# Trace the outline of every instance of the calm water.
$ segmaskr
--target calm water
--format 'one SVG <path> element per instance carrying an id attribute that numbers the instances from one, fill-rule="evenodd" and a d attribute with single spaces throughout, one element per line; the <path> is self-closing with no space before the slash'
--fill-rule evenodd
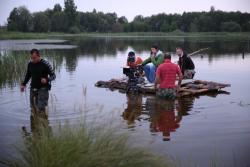
<path id="1" fill-rule="evenodd" d="M 34 47 L 41 49 L 41 53 L 45 59 L 49 60 L 55 69 L 57 76 L 50 93 L 49 110 L 49 122 L 52 127 L 60 122 L 67 120 L 73 123 L 83 119 L 99 124 L 111 120 L 115 123 L 121 124 L 121 131 L 127 132 L 131 137 L 133 145 L 145 147 L 163 156 L 171 156 L 179 159 L 183 166 L 195 164 L 202 166 L 209 166 L 214 160 L 222 166 L 239 166 L 250 165 L 249 155 L 250 151 L 250 95 L 249 91 L 250 81 L 250 39 L 229 39 L 207 38 L 200 39 L 192 38 L 175 38 L 171 39 L 159 38 L 121 38 L 95 38 L 81 39 L 76 37 L 67 41 L 61 40 L 10 40 L 0 41 L 0 142 L 1 155 L 13 152 L 12 145 L 21 141 L 21 130 L 23 126 L 30 132 L 29 91 L 20 94 L 19 84 L 25 71 L 26 65 L 29 59 L 29 50 Z M 127 53 L 132 50 L 145 59 L 149 54 L 150 46 L 157 43 L 166 51 L 173 52 L 176 46 L 181 45 L 190 53 L 202 48 L 209 47 L 210 49 L 204 53 L 193 56 L 197 72 L 195 78 L 232 84 L 230 88 L 225 89 L 228 93 L 224 94 L 185 98 L 170 102 L 159 102 L 152 96 L 134 96 L 95 87 L 95 81 L 122 77 L 122 67 L 125 63 Z M 173 61 L 177 61 L 177 56 L 173 54 Z"/>

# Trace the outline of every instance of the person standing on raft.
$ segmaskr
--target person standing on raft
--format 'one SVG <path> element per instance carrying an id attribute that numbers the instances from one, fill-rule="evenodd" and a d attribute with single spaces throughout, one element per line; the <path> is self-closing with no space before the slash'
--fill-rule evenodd
<path id="1" fill-rule="evenodd" d="M 151 48 L 151 52 L 150 57 L 143 61 L 142 63 L 145 74 L 145 75 L 147 79 L 150 83 L 154 83 L 155 79 L 155 73 L 158 66 L 164 62 L 164 56 L 162 52 L 162 51 L 159 50 L 158 46 L 154 45 Z M 153 63 L 151 64 L 148 63 Z"/>
<path id="2" fill-rule="evenodd" d="M 180 68 L 175 64 L 171 62 L 171 55 L 166 53 L 164 56 L 164 63 L 158 66 L 156 73 L 156 77 L 155 84 L 157 98 L 158 97 L 162 99 L 167 99 L 171 100 L 175 99 L 178 92 L 180 88 L 182 79 L 183 77 Z M 177 75 L 178 77 L 178 83 L 177 87 L 175 84 L 176 78 Z"/>

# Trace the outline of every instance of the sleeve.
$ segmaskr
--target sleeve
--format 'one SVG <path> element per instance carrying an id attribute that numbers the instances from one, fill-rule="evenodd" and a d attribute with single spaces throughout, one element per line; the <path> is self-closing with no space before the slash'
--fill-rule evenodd
<path id="1" fill-rule="evenodd" d="M 150 57 L 146 59 L 142 62 L 142 65 L 145 65 L 151 62 L 151 58 Z"/>
<path id="2" fill-rule="evenodd" d="M 26 86 L 25 85 L 27 84 L 31 77 L 30 66 L 30 62 L 27 67 L 27 69 L 24 80 L 23 79 L 22 85 Z"/>
<path id="3" fill-rule="evenodd" d="M 179 76 L 181 73 L 182 73 L 179 66 L 177 64 L 176 67 L 176 71 Z"/>
<path id="4" fill-rule="evenodd" d="M 183 74 L 183 76 L 186 69 L 187 69 L 188 61 L 189 61 L 187 57 L 185 57 L 184 59 L 183 57 L 182 64 L 182 69 L 181 69 Z"/>
<path id="5" fill-rule="evenodd" d="M 47 67 L 49 76 L 48 79 L 50 81 L 52 81 L 56 79 L 56 76 L 54 71 L 52 67 L 49 62 L 48 62 L 44 60 L 44 62 Z"/>
<path id="6" fill-rule="evenodd" d="M 190 69 L 194 69 L 195 67 L 193 62 L 190 56 L 189 58 L 188 56 L 189 66 Z"/>
<path id="7" fill-rule="evenodd" d="M 152 63 L 156 66 L 158 66 L 163 63 L 164 58 L 162 54 L 161 55 L 160 54 L 156 60 L 155 57 L 152 57 L 151 59 Z"/>

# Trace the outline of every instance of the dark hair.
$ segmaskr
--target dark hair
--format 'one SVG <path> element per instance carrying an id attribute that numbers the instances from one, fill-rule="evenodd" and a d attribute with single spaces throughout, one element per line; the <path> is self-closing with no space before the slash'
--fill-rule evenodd
<path id="1" fill-rule="evenodd" d="M 40 56 L 39 50 L 37 49 L 32 49 L 30 52 L 31 56 L 34 52 L 35 53 L 39 56 Z"/>
<path id="2" fill-rule="evenodd" d="M 152 48 L 156 48 L 154 49 L 158 50 L 158 46 L 156 45 L 152 45 L 151 49 Z"/>
<path id="3" fill-rule="evenodd" d="M 164 55 L 164 59 L 168 59 L 171 60 L 171 55 L 169 53 L 165 53 Z"/>
<path id="4" fill-rule="evenodd" d="M 183 48 L 179 46 L 180 47 L 176 47 L 176 50 L 179 49 L 183 50 Z"/>
<path id="5" fill-rule="evenodd" d="M 131 51 L 128 53 L 128 56 L 135 56 L 135 52 Z"/>

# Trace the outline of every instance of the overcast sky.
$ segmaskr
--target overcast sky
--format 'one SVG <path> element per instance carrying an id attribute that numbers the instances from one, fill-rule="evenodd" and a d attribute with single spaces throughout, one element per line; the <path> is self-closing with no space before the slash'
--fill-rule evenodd
<path id="1" fill-rule="evenodd" d="M 250 12 L 250 0 L 196 0 L 74 0 L 78 11 L 91 11 L 95 8 L 97 11 L 110 12 L 116 12 L 120 16 L 126 16 L 130 22 L 136 15 L 141 14 L 144 16 L 149 16 L 153 14 L 163 13 L 179 13 L 181 14 L 185 11 L 209 11 L 211 6 L 213 6 L 217 9 L 225 11 L 233 11 Z M 64 0 L 0 0 L 0 24 L 2 25 L 7 22 L 7 18 L 11 10 L 15 7 L 25 5 L 31 12 L 38 11 L 43 11 L 48 8 L 53 8 L 54 4 L 59 3 L 63 8 L 64 4 Z"/>

